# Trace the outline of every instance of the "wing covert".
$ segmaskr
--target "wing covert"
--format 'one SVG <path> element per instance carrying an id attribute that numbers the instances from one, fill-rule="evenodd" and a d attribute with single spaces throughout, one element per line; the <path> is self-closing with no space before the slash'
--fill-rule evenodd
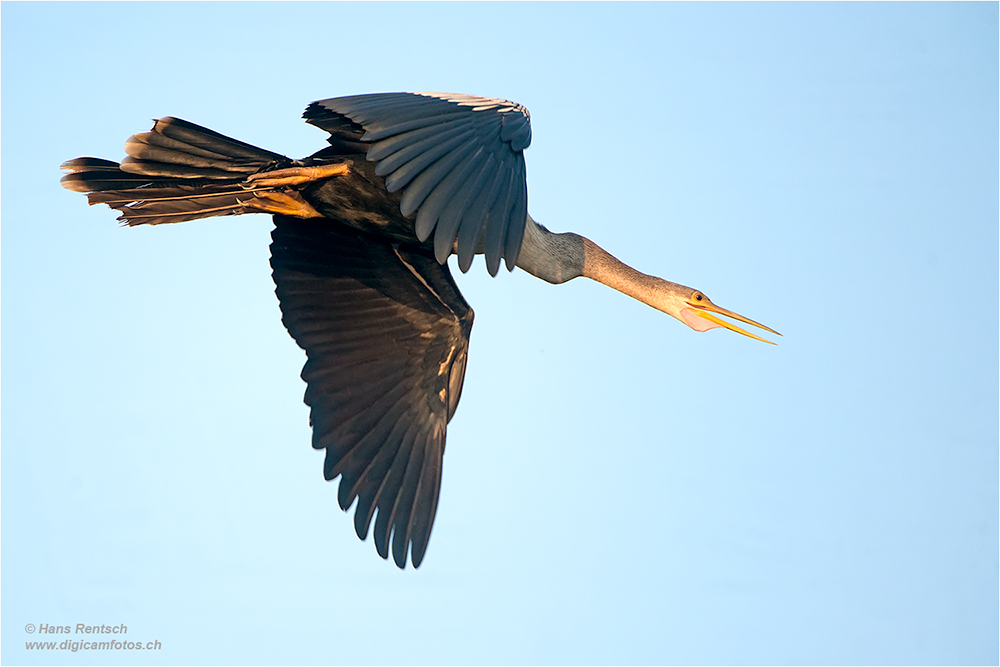
<path id="1" fill-rule="evenodd" d="M 486 241 L 484 248 L 488 271 L 495 276 L 503 259 L 512 271 L 520 250 L 527 214 L 527 191 L 523 150 L 531 144 L 530 116 L 523 106 L 502 99 L 443 93 L 386 93 L 333 98 L 312 103 L 303 114 L 307 121 L 331 133 L 331 142 L 343 140 L 346 118 L 352 125 L 351 138 L 368 144 L 367 158 L 377 163 L 376 173 L 384 178 L 388 192 L 403 191 L 400 209 L 404 216 L 416 215 L 414 231 L 421 242 L 433 237 L 434 255 L 441 264 L 456 248 L 461 271 L 467 271 L 480 242 Z"/>

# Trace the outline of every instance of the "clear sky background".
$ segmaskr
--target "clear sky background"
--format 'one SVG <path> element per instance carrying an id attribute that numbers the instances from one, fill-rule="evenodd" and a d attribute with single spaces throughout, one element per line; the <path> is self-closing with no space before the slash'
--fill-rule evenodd
<path id="1" fill-rule="evenodd" d="M 997 664 L 998 646 L 998 4 L 970 4 L 2 4 L 2 659 L 5 664 L 775 663 Z M 112 212 L 58 186 L 60 162 L 83 154 L 120 159 L 125 138 L 172 114 L 295 158 L 320 149 L 326 135 L 299 120 L 308 102 L 338 95 L 397 90 L 442 90 L 510 98 L 531 109 L 534 140 L 527 154 L 530 211 L 551 230 L 581 232 L 638 269 L 699 288 L 718 303 L 782 331 L 778 347 L 722 331 L 696 334 L 666 315 L 585 279 L 554 287 L 521 272 L 489 278 L 480 259 L 458 282 L 477 313 L 462 404 L 450 427 L 440 508 L 424 565 L 402 572 L 357 539 L 311 444 L 300 370 L 305 357 L 283 330 L 268 266 L 270 219 L 262 214 L 151 228 L 121 229 Z M 126 624 L 128 640 L 163 644 L 158 652 L 27 652 L 28 625 Z"/>

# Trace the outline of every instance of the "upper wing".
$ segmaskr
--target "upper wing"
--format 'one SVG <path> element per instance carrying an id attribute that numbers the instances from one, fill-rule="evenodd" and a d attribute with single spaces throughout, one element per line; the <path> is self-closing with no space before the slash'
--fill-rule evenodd
<path id="1" fill-rule="evenodd" d="M 415 233 L 422 242 L 434 234 L 434 250 L 437 260 L 444 264 L 456 243 L 461 271 L 468 270 L 481 238 L 489 272 L 495 276 L 503 257 L 509 270 L 513 269 L 521 247 L 527 215 L 527 188 L 523 151 L 531 143 L 530 116 L 523 106 L 501 99 L 442 93 L 386 93 L 333 98 L 312 103 L 303 114 L 307 121 L 331 133 L 331 143 L 368 143 L 367 159 L 377 162 L 376 174 L 383 176 L 389 193 L 403 188 L 401 211 L 405 217 L 416 212 Z"/>
<path id="2" fill-rule="evenodd" d="M 376 509 L 374 540 L 379 554 L 387 559 L 391 532 L 394 562 L 404 568 L 408 545 L 413 566 L 419 566 L 427 546 L 437 506 L 447 423 L 457 408 L 464 377 L 473 314 L 456 287 L 447 268 L 423 250 L 396 246 L 327 220 L 303 220 L 278 215 L 271 245 L 273 276 L 286 328 L 308 355 L 302 376 L 307 383 L 305 402 L 310 406 L 314 448 L 326 449 L 325 476 L 329 481 L 340 474 L 339 503 L 346 512 L 356 498 L 355 527 L 359 537 L 364 540 Z"/>

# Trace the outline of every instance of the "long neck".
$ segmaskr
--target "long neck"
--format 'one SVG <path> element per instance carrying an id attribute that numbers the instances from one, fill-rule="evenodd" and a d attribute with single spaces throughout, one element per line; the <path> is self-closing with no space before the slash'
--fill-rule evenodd
<path id="1" fill-rule="evenodd" d="M 680 286 L 657 277 L 648 275 L 634 269 L 619 260 L 588 239 L 582 237 L 584 246 L 585 258 L 582 275 L 612 288 L 664 312 L 671 312 L 666 295 Z"/>
<path id="2" fill-rule="evenodd" d="M 517 266 L 537 277 L 553 284 L 557 284 L 582 276 L 592 279 L 619 291 L 657 309 L 677 317 L 677 308 L 672 298 L 675 293 L 692 290 L 685 287 L 638 271 L 618 260 L 589 239 L 574 233 L 552 233 L 529 216 L 524 238 Z"/>

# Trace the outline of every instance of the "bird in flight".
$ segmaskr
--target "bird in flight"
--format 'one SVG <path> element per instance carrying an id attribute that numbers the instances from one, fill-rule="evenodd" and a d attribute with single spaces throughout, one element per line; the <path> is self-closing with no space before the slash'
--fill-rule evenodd
<path id="1" fill-rule="evenodd" d="M 374 543 L 380 556 L 405 569 L 407 554 L 416 568 L 425 556 L 439 498 L 447 425 L 457 410 L 464 379 L 473 312 L 460 293 L 446 262 L 452 254 L 464 273 L 476 254 L 484 255 L 489 274 L 517 267 L 554 285 L 582 276 L 612 287 L 678 319 L 697 332 L 721 327 L 769 343 L 728 320 L 734 320 L 776 334 L 774 330 L 714 304 L 701 291 L 638 272 L 579 234 L 551 232 L 528 215 L 524 151 L 531 142 L 530 117 L 524 106 L 501 99 L 446 93 L 387 93 L 339 97 L 310 103 L 302 117 L 328 133 L 328 147 L 297 161 L 170 116 L 156 121 L 151 131 L 131 136 L 122 163 L 87 157 L 64 162 L 63 186 L 122 213 L 118 219 L 128 225 L 175 223 L 213 216 L 258 213 L 273 214 L 271 265 L 284 325 L 308 358 L 302 372 L 315 449 L 325 450 L 324 476 L 329 481 L 341 476 L 337 501 L 346 512 L 357 500 L 354 516 L 356 534 L 364 541 L 374 519 Z"/>

